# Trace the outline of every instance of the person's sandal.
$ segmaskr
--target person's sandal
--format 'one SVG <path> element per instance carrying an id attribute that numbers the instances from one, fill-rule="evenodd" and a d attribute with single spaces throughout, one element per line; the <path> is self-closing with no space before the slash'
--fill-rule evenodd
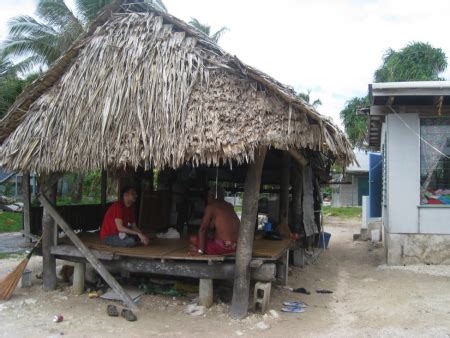
<path id="1" fill-rule="evenodd" d="M 136 315 L 130 310 L 128 309 L 123 309 L 121 313 L 121 316 L 125 318 L 128 321 L 136 321 L 137 319 Z"/>
<path id="2" fill-rule="evenodd" d="M 115 305 L 108 305 L 107 308 L 107 312 L 108 316 L 115 317 L 117 317 L 119 314 L 117 309 Z"/>

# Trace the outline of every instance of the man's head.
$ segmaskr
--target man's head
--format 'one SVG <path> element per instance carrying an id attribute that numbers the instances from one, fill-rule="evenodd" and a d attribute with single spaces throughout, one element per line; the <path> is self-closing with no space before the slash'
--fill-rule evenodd
<path id="1" fill-rule="evenodd" d="M 135 203 L 137 198 L 137 194 L 136 189 L 130 186 L 127 186 L 121 189 L 120 198 L 123 203 L 127 206 L 130 206 Z"/>
<path id="2" fill-rule="evenodd" d="M 223 200 L 225 196 L 225 192 L 223 188 L 221 187 L 211 187 L 208 193 L 208 201 L 209 203 L 215 200 Z"/>

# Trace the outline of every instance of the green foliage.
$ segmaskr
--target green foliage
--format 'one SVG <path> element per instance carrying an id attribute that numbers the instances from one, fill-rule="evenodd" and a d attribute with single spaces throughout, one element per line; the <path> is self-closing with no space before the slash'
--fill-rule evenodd
<path id="1" fill-rule="evenodd" d="M 0 211 L 0 233 L 7 232 L 17 232 L 21 230 L 22 230 L 22 213 L 4 212 Z"/>
<path id="2" fill-rule="evenodd" d="M 444 52 L 439 48 L 433 48 L 430 44 L 421 42 L 414 42 L 409 44 L 401 50 L 396 51 L 391 48 L 388 49 L 383 57 L 383 65 L 374 73 L 375 82 L 390 82 L 413 81 L 429 81 L 444 80 L 439 76 L 447 67 L 447 58 Z"/>
<path id="3" fill-rule="evenodd" d="M 362 215 L 362 208 L 360 207 L 353 207 L 333 208 L 328 206 L 324 206 L 322 210 L 325 217 L 329 216 L 338 217 L 349 219 L 350 218 L 360 218 Z"/>
<path id="4" fill-rule="evenodd" d="M 322 103 L 320 99 L 317 99 L 312 102 L 311 103 L 311 98 L 310 93 L 311 95 L 311 91 L 309 88 L 306 93 L 300 93 L 296 96 L 299 98 L 310 104 L 313 108 L 317 109 L 318 106 L 322 105 Z"/>
<path id="5" fill-rule="evenodd" d="M 189 23 L 191 25 L 208 36 L 216 43 L 217 43 L 222 36 L 228 29 L 227 27 L 223 27 L 214 33 L 211 33 L 211 26 L 206 24 L 201 23 L 198 19 L 192 17 Z"/>
<path id="6" fill-rule="evenodd" d="M 342 121 L 349 140 L 353 146 L 358 148 L 362 148 L 366 142 L 367 135 L 368 121 L 368 117 L 364 115 L 357 115 L 357 110 L 361 108 L 368 107 L 370 106 L 368 96 L 360 98 L 355 97 L 350 100 L 346 102 L 344 109 L 340 112 L 340 116 Z"/>

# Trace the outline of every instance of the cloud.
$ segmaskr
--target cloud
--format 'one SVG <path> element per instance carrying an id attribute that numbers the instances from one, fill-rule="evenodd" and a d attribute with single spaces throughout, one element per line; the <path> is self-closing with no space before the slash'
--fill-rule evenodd
<path id="1" fill-rule="evenodd" d="M 424 41 L 443 49 L 446 54 L 450 56 L 450 48 L 448 42 L 448 13 L 450 13 L 450 0 L 395 0 L 280 0 L 276 2 L 264 0 L 229 0 L 225 2 L 202 0 L 164 0 L 170 12 L 183 20 L 188 21 L 193 17 L 211 25 L 214 31 L 226 25 L 230 30 L 222 36 L 220 43 L 223 48 L 243 61 L 263 71 L 300 91 L 312 90 L 311 95 L 313 99 L 320 98 L 323 104 L 319 108 L 320 112 L 333 118 L 339 124 L 339 113 L 346 101 L 355 96 L 363 96 L 367 91 L 368 84 L 372 82 L 373 73 L 380 66 L 382 56 L 387 48 L 401 49 L 410 41 Z M 35 0 L 2 0 L 2 9 L 0 13 L 0 39 L 5 37 L 7 19 L 19 14 L 33 14 Z M 66 0 L 70 7 L 74 7 L 74 0 Z M 443 75 L 450 78 L 450 69 Z"/>

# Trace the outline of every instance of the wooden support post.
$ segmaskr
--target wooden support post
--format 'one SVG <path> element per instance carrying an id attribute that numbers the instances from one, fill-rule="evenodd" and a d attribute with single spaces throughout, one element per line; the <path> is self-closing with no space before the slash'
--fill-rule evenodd
<path id="1" fill-rule="evenodd" d="M 301 169 L 298 165 L 294 165 L 292 169 L 291 175 L 292 181 L 292 222 L 291 227 L 292 225 L 292 231 L 298 233 L 300 232 L 302 221 L 302 215 L 303 211 L 302 206 L 302 176 Z"/>
<path id="2" fill-rule="evenodd" d="M 51 247 L 56 245 L 55 236 L 56 227 L 53 219 L 50 214 L 48 209 L 44 205 L 42 224 L 42 245 L 43 267 L 43 287 L 44 291 L 48 291 L 55 290 L 57 285 L 56 268 L 56 259 L 51 253 Z M 49 175 L 46 179 L 46 184 L 43 190 L 46 195 L 46 198 L 54 204 L 56 204 L 57 186 L 57 178 L 55 182 L 53 175 Z"/>
<path id="3" fill-rule="evenodd" d="M 205 306 L 207 308 L 211 307 L 213 303 L 213 280 L 211 279 L 200 279 L 199 282 L 199 305 Z"/>
<path id="4" fill-rule="evenodd" d="M 86 264 L 84 263 L 74 263 L 74 269 L 73 282 L 72 293 L 75 295 L 80 295 L 84 293 L 85 280 Z"/>
<path id="5" fill-rule="evenodd" d="M 231 315 L 236 318 L 242 318 L 246 316 L 248 312 L 249 300 L 250 278 L 250 265 L 252 254 L 255 226 L 256 222 L 262 171 L 267 148 L 260 148 L 255 151 L 254 162 L 250 163 L 248 167 L 245 182 L 245 188 L 244 192 L 242 214 L 236 256 L 236 264 L 233 293 L 231 309 Z"/>
<path id="6" fill-rule="evenodd" d="M 277 280 L 280 285 L 286 286 L 288 283 L 289 262 L 289 249 L 279 260 L 277 266 Z"/>
<path id="7" fill-rule="evenodd" d="M 290 156 L 288 152 L 283 152 L 282 159 L 281 179 L 279 201 L 279 224 L 283 225 L 288 224 L 289 204 L 289 196 L 290 174 Z"/>
<path id="8" fill-rule="evenodd" d="M 101 175 L 101 192 L 100 199 L 103 212 L 107 211 L 106 210 L 107 196 L 107 172 L 104 170 L 102 170 Z"/>
<path id="9" fill-rule="evenodd" d="M 30 174 L 28 171 L 24 171 L 22 175 L 22 186 L 23 208 L 23 233 L 25 236 L 26 241 L 29 241 L 29 235 L 31 232 L 30 214 L 31 206 L 31 202 L 30 179 Z"/>
<path id="10" fill-rule="evenodd" d="M 125 304 L 132 310 L 137 310 L 138 308 L 131 298 L 124 290 L 121 286 L 108 271 L 105 267 L 77 236 L 72 229 L 62 217 L 50 202 L 44 195 L 39 195 L 39 200 L 44 207 L 44 210 L 47 209 L 47 213 L 51 216 L 66 234 L 87 260 L 108 284 L 120 297 Z"/>

